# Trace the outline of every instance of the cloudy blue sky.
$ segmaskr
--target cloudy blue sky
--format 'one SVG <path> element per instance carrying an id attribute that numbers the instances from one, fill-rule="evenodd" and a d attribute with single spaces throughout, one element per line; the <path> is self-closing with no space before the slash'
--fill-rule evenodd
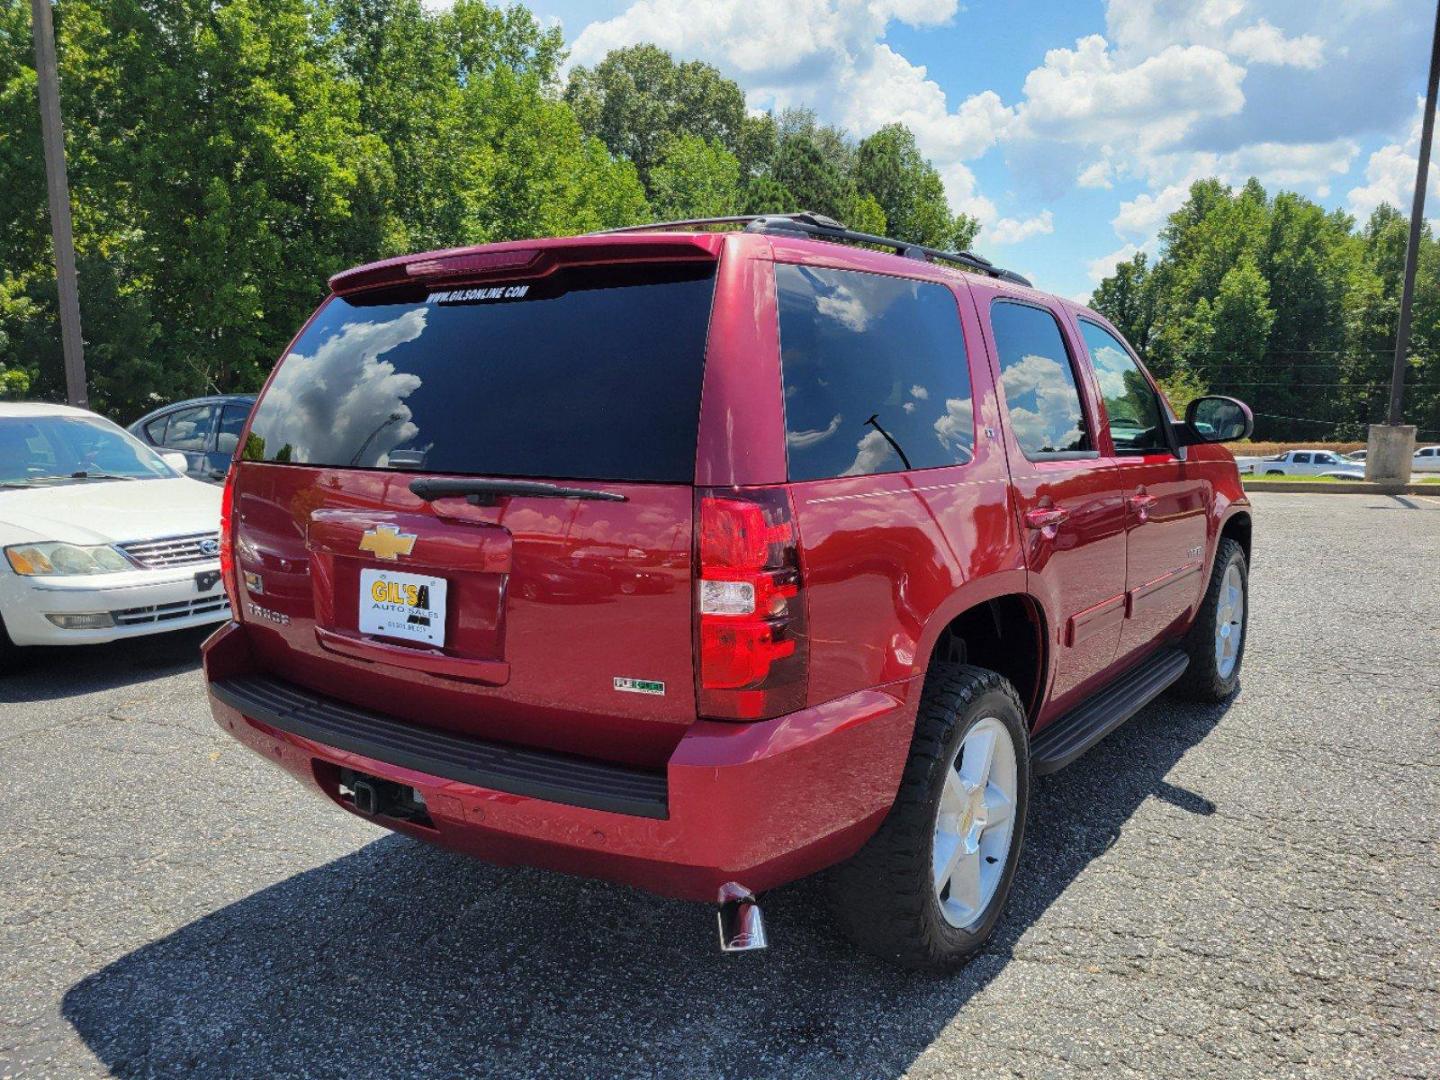
<path id="1" fill-rule="evenodd" d="M 1269 186 L 1295 190 L 1361 216 L 1382 200 L 1408 205 L 1413 185 L 1420 112 L 1434 11 L 1432 0 L 927 0 L 527 0 L 539 18 L 562 25 L 575 63 L 593 63 L 613 47 L 651 40 L 680 57 L 708 60 L 741 84 L 753 109 L 804 105 L 861 136 L 895 119 L 907 123 L 944 176 L 952 205 L 978 215 L 984 226 L 976 249 L 1065 295 L 1085 296 L 1116 261 L 1139 249 L 1154 250 L 1156 232 L 1194 178 L 1216 174 L 1235 184 L 1254 174 Z"/>

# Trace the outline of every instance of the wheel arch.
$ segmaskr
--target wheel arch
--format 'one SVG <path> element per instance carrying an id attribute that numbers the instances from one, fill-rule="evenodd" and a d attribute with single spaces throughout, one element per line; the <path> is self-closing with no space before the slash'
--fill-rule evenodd
<path id="1" fill-rule="evenodd" d="M 1047 649 L 1049 637 L 1043 605 L 1026 592 L 1014 591 L 979 597 L 970 595 L 959 609 L 947 612 L 935 622 L 935 631 L 921 670 L 928 671 L 935 663 L 966 663 L 996 671 L 1014 686 L 1025 708 L 1027 721 L 1033 725 L 1044 697 L 1050 660 Z"/>
<path id="2" fill-rule="evenodd" d="M 1219 535 L 1221 539 L 1231 539 L 1239 543 L 1244 552 L 1247 566 L 1252 562 L 1252 519 L 1248 510 L 1240 509 L 1231 513 L 1223 523 Z"/>

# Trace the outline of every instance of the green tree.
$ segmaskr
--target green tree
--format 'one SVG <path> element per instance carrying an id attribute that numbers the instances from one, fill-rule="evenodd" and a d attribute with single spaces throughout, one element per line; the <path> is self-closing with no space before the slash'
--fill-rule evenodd
<path id="1" fill-rule="evenodd" d="M 741 201 L 739 161 L 719 144 L 696 135 L 682 134 L 673 136 L 665 145 L 651 174 L 651 208 L 661 220 L 719 216 L 733 213 Z"/>
<path id="2" fill-rule="evenodd" d="M 254 389 L 337 269 L 398 251 L 593 229 L 641 220 L 649 213 L 634 167 L 585 134 L 557 88 L 564 43 L 524 9 L 460 0 L 444 14 L 429 14 L 417 0 L 67 0 L 55 9 L 92 401 L 126 421 L 154 403 L 210 389 Z M 0 0 L 0 203 L 0 362 L 11 390 L 24 373 L 41 396 L 59 396 L 63 387 L 26 3 Z"/>
<path id="3" fill-rule="evenodd" d="M 738 150 L 746 119 L 744 98 L 738 84 L 723 77 L 715 67 L 699 61 L 676 62 L 669 54 L 655 45 L 638 45 L 612 51 L 594 68 L 577 67 L 571 70 L 564 98 L 574 110 L 584 133 L 599 138 L 612 153 L 632 161 L 647 191 L 651 191 L 651 173 L 660 161 L 666 143 L 672 136 L 691 135 L 714 142 L 733 154 Z"/>
<path id="4" fill-rule="evenodd" d="M 902 124 L 896 123 L 883 127 L 859 143 L 855 158 L 855 181 L 859 189 L 873 197 L 883 211 L 887 234 L 913 243 L 949 250 L 965 250 L 972 244 L 979 229 L 979 222 L 967 215 L 951 213 L 939 173 L 920 152 L 912 132 Z"/>
<path id="5" fill-rule="evenodd" d="M 1262 371 L 1277 313 L 1269 301 L 1269 283 L 1252 260 L 1244 259 L 1225 273 L 1213 299 L 1203 297 L 1196 303 L 1193 313 L 1183 321 L 1177 369 L 1191 372 L 1210 385 L 1222 390 L 1226 385 L 1253 386 Z"/>
<path id="6" fill-rule="evenodd" d="M 1093 293 L 1090 306 L 1110 320 L 1142 358 L 1147 358 L 1155 312 L 1154 283 L 1145 252 L 1137 252 L 1133 257 L 1118 264 L 1113 274 L 1103 280 Z"/>

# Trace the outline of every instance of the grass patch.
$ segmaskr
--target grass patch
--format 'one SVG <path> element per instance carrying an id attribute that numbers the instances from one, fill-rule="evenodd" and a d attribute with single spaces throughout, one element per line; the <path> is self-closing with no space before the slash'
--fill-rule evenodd
<path id="1" fill-rule="evenodd" d="M 1262 487 L 1267 485 L 1296 483 L 1309 484 L 1354 483 L 1364 483 L 1364 477 L 1350 478 L 1327 477 L 1310 475 L 1282 476 L 1257 476 L 1242 473 L 1242 482 L 1244 486 Z M 1429 477 L 1415 477 L 1409 482 L 1430 485 L 1440 485 L 1440 475 Z"/>
<path id="2" fill-rule="evenodd" d="M 1315 483 L 1322 484 L 1327 483 L 1363 481 L 1363 478 L 1345 479 L 1314 475 L 1270 476 L 1242 474 L 1242 481 L 1246 484 L 1256 483 L 1260 484 L 1271 483 Z"/>

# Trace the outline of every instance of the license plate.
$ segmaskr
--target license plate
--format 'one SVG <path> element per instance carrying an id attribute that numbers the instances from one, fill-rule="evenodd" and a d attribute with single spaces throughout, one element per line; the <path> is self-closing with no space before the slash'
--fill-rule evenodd
<path id="1" fill-rule="evenodd" d="M 363 633 L 443 646 L 445 637 L 446 601 L 446 580 L 442 578 L 375 569 L 362 569 L 360 577 L 358 629 Z"/>

